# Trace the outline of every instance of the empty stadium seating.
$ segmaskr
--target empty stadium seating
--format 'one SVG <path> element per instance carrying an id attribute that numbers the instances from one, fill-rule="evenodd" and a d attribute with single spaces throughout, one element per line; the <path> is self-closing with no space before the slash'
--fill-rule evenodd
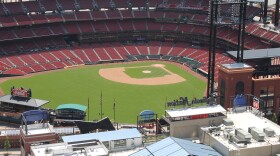
<path id="1" fill-rule="evenodd" d="M 2 74 L 13 75 L 23 75 L 27 74 L 23 71 L 18 69 L 12 68 L 13 69 L 9 69 L 3 72 Z"/>
<path id="2" fill-rule="evenodd" d="M 158 55 L 161 43 L 162 42 L 157 41 L 153 41 L 149 43 L 149 47 L 150 55 Z"/>
<path id="3" fill-rule="evenodd" d="M 105 52 L 105 53 L 109 55 L 112 60 L 124 60 L 125 56 L 123 58 L 118 51 L 113 47 L 110 46 L 112 45 L 107 43 L 103 44 L 103 49 Z"/>
<path id="4" fill-rule="evenodd" d="M 111 44 L 111 47 L 114 47 L 116 51 L 120 54 L 122 58 L 126 58 L 127 55 L 132 55 L 129 53 L 130 52 L 126 50 L 123 45 L 117 42 L 115 42 Z"/>
<path id="5" fill-rule="evenodd" d="M 91 62 L 99 62 L 101 59 L 92 48 L 91 45 L 83 45 L 82 48 L 83 50 L 82 51 L 86 58 L 89 58 L 87 59 Z"/>
<path id="6" fill-rule="evenodd" d="M 98 59 L 99 57 L 101 61 L 107 61 L 112 60 L 112 59 L 108 53 L 106 52 L 108 51 L 105 51 L 102 45 L 98 44 L 93 44 L 92 47 L 92 49 L 94 52 L 98 57 Z"/>
<path id="7" fill-rule="evenodd" d="M 123 30 L 120 26 L 118 21 L 107 21 L 105 24 L 105 25 L 108 29 L 108 31 L 113 32 L 119 32 Z"/>
<path id="8" fill-rule="evenodd" d="M 106 16 L 106 18 L 111 19 L 121 19 L 121 15 L 119 10 L 113 10 L 115 11 L 111 10 L 113 11 L 107 11 L 105 12 Z"/>
<path id="9" fill-rule="evenodd" d="M 14 16 L 14 18 L 13 18 L 15 22 L 15 24 L 20 25 L 32 25 L 33 23 L 32 19 L 27 15 L 17 15 L 19 16 Z"/>
<path id="10" fill-rule="evenodd" d="M 73 43 L 64 41 L 72 37 L 81 38 L 85 35 L 105 34 L 114 33 L 127 33 L 127 36 L 133 36 L 129 33 L 155 32 L 159 33 L 174 33 L 183 34 L 190 37 L 194 36 L 207 38 L 209 34 L 209 28 L 206 24 L 208 14 L 205 13 L 209 6 L 208 0 L 189 0 L 184 2 L 179 0 L 166 1 L 160 0 L 149 0 L 149 3 L 138 0 L 118 0 L 42 0 L 38 1 L 28 1 L 8 3 L 0 5 L 0 29 L 0 43 L 0 72 L 11 74 L 19 73 L 23 74 L 57 69 L 80 64 L 93 64 L 102 61 L 113 61 L 126 60 L 129 55 L 141 55 L 143 59 L 147 59 L 146 55 L 158 55 L 157 60 L 162 56 L 168 56 L 170 60 L 176 61 L 185 57 L 195 60 L 203 64 L 199 68 L 207 72 L 208 64 L 208 51 L 205 46 L 199 47 L 193 47 L 191 43 L 160 41 L 129 42 L 124 44 L 115 39 L 104 43 Z M 271 43 L 280 44 L 280 34 L 255 23 L 246 25 L 245 46 L 246 49 L 269 48 Z M 222 40 L 237 46 L 237 30 L 234 28 L 225 27 L 218 29 L 217 39 Z M 218 51 L 216 64 L 234 62 L 231 58 L 223 55 L 223 51 Z M 255 7 L 249 6 L 247 12 L 247 17 L 251 18 L 261 10 Z M 173 10 L 177 8 L 188 10 L 187 12 L 178 12 Z M 221 8 L 223 12 L 227 12 L 231 9 L 226 6 Z M 152 7 L 149 10 L 144 8 L 148 6 Z"/>

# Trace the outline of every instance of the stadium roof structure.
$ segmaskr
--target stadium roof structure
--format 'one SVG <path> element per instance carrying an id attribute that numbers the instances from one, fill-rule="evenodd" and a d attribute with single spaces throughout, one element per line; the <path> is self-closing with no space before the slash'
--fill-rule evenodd
<path id="1" fill-rule="evenodd" d="M 63 104 L 59 105 L 56 109 L 56 110 L 63 109 L 73 109 L 82 111 L 86 111 L 87 107 L 83 105 L 77 104 Z"/>
<path id="2" fill-rule="evenodd" d="M 172 137 L 168 137 L 158 142 L 144 148 L 144 149 L 130 155 L 131 156 L 184 156 L 192 155 L 207 156 L 222 156 L 222 155 L 212 148 L 212 147 L 200 144 L 193 143 L 192 141 L 181 139 L 176 138 Z"/>
<path id="3" fill-rule="evenodd" d="M 49 101 L 39 99 L 29 98 L 16 97 L 12 97 L 12 95 L 5 95 L 1 97 L 0 98 L 0 102 L 10 103 L 13 104 L 25 106 L 38 108 L 39 107 L 40 107 L 45 104 L 49 103 Z"/>
<path id="4" fill-rule="evenodd" d="M 62 139 L 65 142 L 72 143 L 70 142 L 83 141 L 96 139 L 102 142 L 105 141 L 119 140 L 126 139 L 134 138 L 138 138 L 142 137 L 140 132 L 135 128 L 131 129 L 124 129 L 120 130 L 103 132 L 95 133 L 84 134 L 67 136 L 63 136 Z"/>
<path id="5" fill-rule="evenodd" d="M 199 115 L 204 114 L 219 113 L 226 112 L 226 110 L 220 105 L 214 105 L 210 106 L 207 106 L 192 108 L 174 109 L 172 110 L 166 110 L 166 113 L 171 117 L 181 117 L 186 116 Z"/>
<path id="6" fill-rule="evenodd" d="M 272 58 L 276 57 L 280 57 L 280 52 L 279 54 L 280 48 L 271 48 L 269 49 L 260 49 L 248 50 L 244 50 L 243 60 L 244 58 L 244 60 L 259 59 Z M 225 53 L 227 53 L 232 56 L 232 57 L 237 58 L 237 52 L 235 51 L 228 51 Z"/>

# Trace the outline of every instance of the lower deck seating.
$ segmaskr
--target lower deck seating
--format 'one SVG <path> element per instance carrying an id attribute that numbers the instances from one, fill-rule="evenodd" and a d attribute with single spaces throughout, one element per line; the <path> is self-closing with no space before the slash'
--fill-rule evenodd
<path id="1" fill-rule="evenodd" d="M 129 43 L 124 44 L 116 42 L 109 43 L 79 44 L 75 44 L 71 47 L 66 47 L 59 49 L 47 50 L 29 53 L 19 54 L 21 55 L 4 56 L 0 58 L 0 72 L 4 73 L 5 72 L 11 69 L 17 69 L 14 71 L 20 71 L 23 73 L 31 73 L 51 70 L 64 68 L 68 66 L 73 66 L 81 64 L 86 64 L 88 63 L 93 64 L 98 63 L 101 61 L 113 61 L 126 60 L 130 55 L 138 56 L 134 58 L 143 60 L 148 59 L 158 59 L 169 58 L 163 60 L 168 60 L 172 61 L 181 60 L 186 61 L 190 60 L 194 60 L 201 63 L 198 66 L 201 70 L 207 72 L 208 66 L 208 46 L 193 46 L 192 44 L 180 42 L 176 43 L 174 42 L 170 42 L 150 41 L 152 42 L 133 43 L 127 44 Z M 216 59 L 216 64 L 228 63 L 232 63 L 235 61 L 222 53 L 225 52 L 221 50 L 217 50 Z M 197 67 L 197 64 L 194 66 Z"/>

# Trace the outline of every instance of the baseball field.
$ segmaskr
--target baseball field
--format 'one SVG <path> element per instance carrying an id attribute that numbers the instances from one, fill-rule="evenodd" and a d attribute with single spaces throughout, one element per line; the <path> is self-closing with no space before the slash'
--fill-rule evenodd
<path id="1" fill-rule="evenodd" d="M 164 114 L 165 102 L 177 99 L 181 96 L 186 96 L 190 99 L 195 97 L 199 98 L 203 96 L 207 85 L 203 79 L 192 72 L 188 72 L 183 66 L 172 63 L 164 62 L 135 62 L 133 63 L 109 64 L 90 66 L 86 66 L 75 68 L 71 68 L 49 72 L 45 72 L 11 79 L 3 82 L 0 86 L 5 94 L 9 94 L 11 86 L 28 88 L 32 88 L 32 97 L 51 101 L 43 107 L 55 109 L 59 104 L 73 103 L 87 105 L 89 100 L 89 116 L 90 120 L 96 120 L 100 119 L 101 106 L 100 104 L 102 98 L 103 117 L 107 116 L 113 120 L 113 107 L 115 98 L 115 113 L 116 121 L 122 123 L 136 123 L 136 117 L 142 110 L 152 110 L 160 116 Z"/>

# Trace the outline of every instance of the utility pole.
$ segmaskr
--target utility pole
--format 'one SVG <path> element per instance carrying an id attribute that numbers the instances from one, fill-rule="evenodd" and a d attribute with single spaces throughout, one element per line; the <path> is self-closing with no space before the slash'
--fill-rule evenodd
<path id="1" fill-rule="evenodd" d="M 89 103 L 89 96 L 88 99 L 88 122 L 89 120 L 89 108 L 90 110 Z"/>
<path id="2" fill-rule="evenodd" d="M 100 103 L 100 117 L 102 120 L 104 113 L 103 115 L 102 108 L 102 92 L 101 90 Z"/>
<path id="3" fill-rule="evenodd" d="M 116 114 L 115 110 L 116 112 L 116 106 L 115 97 L 114 100 L 113 108 L 114 112 L 114 123 L 116 123 L 115 112 Z"/>
<path id="4" fill-rule="evenodd" d="M 167 98 L 166 96 L 165 104 L 165 108 L 164 113 L 165 111 L 165 116 L 166 118 L 166 114 L 167 104 Z"/>

